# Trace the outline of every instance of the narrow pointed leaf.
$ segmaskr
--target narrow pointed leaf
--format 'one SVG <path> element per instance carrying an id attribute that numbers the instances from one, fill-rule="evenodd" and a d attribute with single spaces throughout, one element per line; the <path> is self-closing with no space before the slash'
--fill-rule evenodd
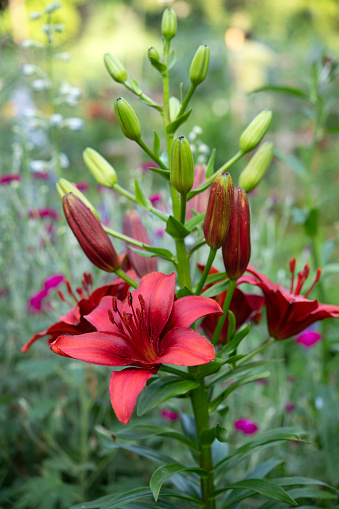
<path id="1" fill-rule="evenodd" d="M 135 190 L 135 195 L 137 203 L 143 208 L 148 211 L 152 209 L 152 204 L 148 197 L 145 195 L 140 186 L 137 180 L 134 180 Z"/>
<path id="2" fill-rule="evenodd" d="M 211 153 L 207 166 L 206 173 L 206 178 L 207 178 L 211 177 L 214 173 L 214 164 L 216 152 L 216 149 L 214 148 Z"/>
<path id="3" fill-rule="evenodd" d="M 151 478 L 150 483 L 150 488 L 155 500 L 157 501 L 160 491 L 162 484 L 176 474 L 183 471 L 193 472 L 201 476 L 207 476 L 208 472 L 202 468 L 194 467 L 185 467 L 176 463 L 171 464 L 167 464 L 160 467 L 155 471 Z"/>
<path id="4" fill-rule="evenodd" d="M 135 78 L 131 75 L 129 75 L 129 79 L 125 83 L 127 87 L 137 95 L 140 96 L 142 93 L 142 91 L 138 83 Z"/>
<path id="5" fill-rule="evenodd" d="M 147 251 L 161 258 L 174 262 L 174 257 L 172 253 L 169 250 L 161 248 L 152 247 L 145 245 L 143 245 L 143 248 Z"/>
<path id="6" fill-rule="evenodd" d="M 182 297 L 194 295 L 194 294 L 191 290 L 186 287 L 179 289 L 178 292 L 176 294 L 178 299 Z"/>
<path id="7" fill-rule="evenodd" d="M 228 490 L 233 489 L 248 489 L 272 499 L 296 506 L 298 505 L 296 501 L 282 488 L 273 482 L 268 480 L 260 479 L 246 479 L 233 484 L 225 488 L 217 490 L 213 493 L 214 497 Z"/>
<path id="8" fill-rule="evenodd" d="M 202 223 L 205 217 L 205 211 L 204 213 L 196 215 L 184 225 L 189 231 L 191 231 L 196 227 Z"/>
<path id="9" fill-rule="evenodd" d="M 167 126 L 166 130 L 168 134 L 174 134 L 177 129 L 184 123 L 187 121 L 191 114 L 192 110 L 192 108 L 185 113 L 179 117 L 177 118 Z"/>
<path id="10" fill-rule="evenodd" d="M 172 216 L 169 216 L 166 227 L 165 231 L 170 235 L 176 240 L 180 240 L 184 238 L 191 233 L 190 232 L 182 223 L 181 223 Z"/>
<path id="11" fill-rule="evenodd" d="M 169 377 L 159 378 L 144 389 L 139 398 L 137 412 L 140 417 L 151 409 L 157 406 L 171 398 L 185 394 L 190 390 L 197 388 L 199 384 L 192 380 L 184 380 L 174 376 L 167 376 Z"/>
<path id="12" fill-rule="evenodd" d="M 227 290 L 228 284 L 228 279 L 226 282 L 225 280 L 215 284 L 206 290 L 201 294 L 204 297 L 213 297 Z"/>
<path id="13" fill-rule="evenodd" d="M 306 100 L 309 100 L 308 94 L 307 94 L 303 91 L 302 90 L 290 87 L 284 86 L 267 85 L 262 87 L 261 87 L 254 90 L 249 93 L 252 94 L 261 92 L 270 91 L 285 93 L 291 95 L 298 96 Z"/>
<path id="14" fill-rule="evenodd" d="M 160 140 L 159 136 L 156 131 L 155 129 L 154 132 L 153 147 L 153 151 L 159 158 L 160 146 Z"/>
<path id="15" fill-rule="evenodd" d="M 300 476 L 295 476 L 291 477 L 285 477 L 273 479 L 275 483 L 281 486 L 287 486 L 300 484 L 305 485 L 315 485 L 324 486 L 333 491 L 337 493 L 339 493 L 339 489 L 324 482 L 316 479 Z"/>
<path id="16" fill-rule="evenodd" d="M 176 59 L 175 52 L 176 51 L 172 50 L 169 56 L 168 65 L 168 70 L 169 70 L 174 66 Z"/>
<path id="17" fill-rule="evenodd" d="M 169 170 L 165 170 L 161 168 L 151 167 L 147 168 L 154 173 L 156 173 L 158 174 L 167 180 L 170 181 L 170 172 Z"/>
<path id="18" fill-rule="evenodd" d="M 233 337 L 232 341 L 223 348 L 219 353 L 221 355 L 227 355 L 235 350 L 243 339 L 249 334 L 250 330 L 250 325 L 248 324 L 245 328 L 241 330 Z"/>

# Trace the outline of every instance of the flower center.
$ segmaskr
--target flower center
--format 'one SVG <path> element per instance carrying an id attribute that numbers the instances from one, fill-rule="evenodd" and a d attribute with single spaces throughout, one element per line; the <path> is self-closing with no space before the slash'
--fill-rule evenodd
<path id="1" fill-rule="evenodd" d="M 127 302 L 131 310 L 131 314 L 124 311 L 121 313 L 118 308 L 117 298 L 112 296 L 112 311 L 108 308 L 108 314 L 110 321 L 118 327 L 130 343 L 141 355 L 147 362 L 153 361 L 158 357 L 157 350 L 157 344 L 158 336 L 148 329 L 148 323 L 146 315 L 146 307 L 144 297 L 139 293 L 138 298 L 140 307 L 134 308 L 132 294 L 128 293 L 127 298 Z M 118 315 L 120 320 L 116 319 L 116 315 Z"/>
<path id="2" fill-rule="evenodd" d="M 309 271 L 310 269 L 308 264 L 305 264 L 303 271 L 298 273 L 298 277 L 296 285 L 294 292 L 293 293 L 295 274 L 296 258 L 290 260 L 290 261 L 291 283 L 290 293 L 296 295 L 296 296 L 300 295 L 303 285 L 309 275 Z M 305 294 L 305 298 L 307 298 L 320 278 L 321 274 L 321 270 L 322 269 L 318 268 L 316 274 L 315 280 L 309 289 Z"/>

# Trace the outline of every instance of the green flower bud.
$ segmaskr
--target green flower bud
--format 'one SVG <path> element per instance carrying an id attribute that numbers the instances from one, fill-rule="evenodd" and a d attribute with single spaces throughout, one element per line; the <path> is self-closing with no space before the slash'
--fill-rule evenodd
<path id="1" fill-rule="evenodd" d="M 194 161 L 189 141 L 183 135 L 174 140 L 172 147 L 171 157 L 170 180 L 174 188 L 180 193 L 185 195 L 192 189 L 194 180 Z"/>
<path id="2" fill-rule="evenodd" d="M 250 212 L 246 192 L 242 189 L 238 187 L 234 189 L 234 202 L 229 231 L 225 242 L 222 247 L 222 253 L 224 264 L 228 277 L 233 280 L 237 279 L 243 275 L 249 262 L 251 254 L 250 227 Z"/>
<path id="3" fill-rule="evenodd" d="M 265 142 L 258 150 L 255 154 L 251 159 L 246 167 L 240 175 L 239 180 L 239 186 L 241 187 L 248 193 L 255 189 L 258 185 L 264 176 L 269 167 L 272 160 L 274 147 L 272 142 Z"/>
<path id="4" fill-rule="evenodd" d="M 84 252 L 91 262 L 102 270 L 109 272 L 114 272 L 120 268 L 120 263 L 119 258 L 107 234 L 99 222 L 88 207 L 82 201 L 80 198 L 72 193 L 69 193 L 63 196 L 63 208 L 66 219 L 71 229 Z"/>
<path id="5" fill-rule="evenodd" d="M 96 217 L 100 222 L 100 218 L 95 208 L 82 192 L 77 189 L 77 187 L 67 180 L 63 178 L 62 178 L 57 182 L 56 186 L 58 193 L 61 198 L 65 195 L 69 193 L 72 193 L 78 197 L 91 211 Z"/>
<path id="6" fill-rule="evenodd" d="M 166 8 L 163 13 L 162 17 L 161 26 L 161 31 L 166 40 L 170 40 L 176 35 L 177 29 L 177 20 L 175 12 L 171 9 L 170 8 Z"/>
<path id="7" fill-rule="evenodd" d="M 190 80 L 192 84 L 196 86 L 200 84 L 205 80 L 207 73 L 209 64 L 210 54 L 210 48 L 206 45 L 200 45 L 193 58 L 190 68 Z"/>
<path id="8" fill-rule="evenodd" d="M 239 145 L 240 149 L 247 153 L 257 147 L 266 133 L 268 129 L 272 119 L 272 112 L 269 110 L 264 110 L 254 118 L 252 122 L 248 126 L 242 134 L 240 138 Z"/>
<path id="9" fill-rule="evenodd" d="M 233 183 L 230 174 L 226 172 L 224 172 L 216 178 L 212 184 L 207 208 L 203 226 L 203 230 L 206 242 L 212 249 L 217 250 L 222 246 L 226 239 L 228 232 L 233 208 L 234 194 Z"/>
<path id="10" fill-rule="evenodd" d="M 104 56 L 104 60 L 105 66 L 107 70 L 110 75 L 116 82 L 121 83 L 125 83 L 125 80 L 126 82 L 128 76 L 127 72 L 125 68 L 122 64 L 117 57 L 110 53 L 106 53 Z"/>
<path id="11" fill-rule="evenodd" d="M 124 135 L 128 138 L 132 140 L 137 141 L 141 138 L 141 126 L 139 121 L 133 109 L 127 101 L 123 98 L 118 98 L 115 102 L 114 107 L 115 113 L 120 126 L 122 130 Z"/>
<path id="12" fill-rule="evenodd" d="M 148 57 L 152 64 L 152 60 L 159 61 L 160 59 L 159 53 L 158 52 L 154 47 L 150 47 L 148 50 Z"/>
<path id="13" fill-rule="evenodd" d="M 107 160 L 101 156 L 98 152 L 91 148 L 86 148 L 83 154 L 83 158 L 85 163 L 98 183 L 104 186 L 111 188 L 118 181 L 116 173 L 113 167 L 109 164 Z"/>

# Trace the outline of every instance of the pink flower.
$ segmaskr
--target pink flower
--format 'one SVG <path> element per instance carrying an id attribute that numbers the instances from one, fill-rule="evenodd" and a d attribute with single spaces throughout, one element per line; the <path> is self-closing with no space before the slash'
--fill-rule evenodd
<path id="1" fill-rule="evenodd" d="M 143 162 L 140 166 L 140 170 L 141 169 L 143 173 L 147 173 L 148 172 L 150 167 L 153 168 L 159 168 L 159 167 L 155 162 L 150 160 L 151 161 L 147 161 Z"/>
<path id="2" fill-rule="evenodd" d="M 32 177 L 36 179 L 47 180 L 49 179 L 49 173 L 46 171 L 35 171 L 31 173 Z"/>
<path id="3" fill-rule="evenodd" d="M 42 218 L 40 219 L 47 218 L 48 218 L 54 221 L 58 221 L 60 216 L 58 211 L 52 208 L 46 207 L 47 208 L 43 208 L 35 210 L 30 210 L 29 212 L 29 216 L 31 219 Z"/>
<path id="4" fill-rule="evenodd" d="M 38 313 L 42 312 L 43 308 L 42 310 L 43 301 L 47 296 L 47 290 L 43 289 L 35 293 L 29 298 L 28 305 L 28 312 L 32 314 Z"/>
<path id="5" fill-rule="evenodd" d="M 21 175 L 19 174 L 5 174 L 1 176 L 0 177 L 0 185 L 6 185 L 14 181 L 21 181 Z"/>
<path id="6" fill-rule="evenodd" d="M 162 195 L 159 193 L 155 193 L 151 195 L 150 194 L 149 198 L 153 206 L 157 204 L 157 203 L 162 201 Z"/>
<path id="7" fill-rule="evenodd" d="M 241 431 L 245 434 L 249 434 L 251 435 L 257 432 L 259 428 L 254 422 L 248 419 L 241 419 L 239 420 L 238 420 L 233 423 L 234 427 L 237 431 Z"/>
<path id="8" fill-rule="evenodd" d="M 292 402 L 287 402 L 285 405 L 285 410 L 289 413 L 293 412 L 295 409 L 295 404 Z"/>
<path id="9" fill-rule="evenodd" d="M 139 288 L 128 294 L 125 303 L 113 297 L 104 297 L 96 308 L 84 318 L 95 327 L 97 331 L 75 336 L 66 335 L 58 337 L 50 346 L 55 353 L 93 364 L 116 367 L 126 367 L 121 371 L 112 371 L 109 387 L 112 406 L 118 419 L 125 424 L 129 422 L 139 394 L 153 374 L 157 373 L 161 364 L 172 364 L 182 366 L 194 366 L 208 363 L 216 358 L 213 346 L 207 339 L 191 329 L 190 325 L 203 316 L 212 313 L 222 314 L 221 308 L 214 300 L 198 296 L 188 296 L 175 300 L 175 273 L 168 275 L 155 272 L 142 277 Z"/>
<path id="10" fill-rule="evenodd" d="M 295 338 L 295 342 L 298 343 L 302 344 L 304 348 L 309 348 L 313 346 L 322 339 L 322 335 L 321 333 L 311 329 L 309 329 L 304 331 Z"/>
<path id="11" fill-rule="evenodd" d="M 160 228 L 156 229 L 154 233 L 156 237 L 160 237 L 160 238 L 164 237 L 165 233 L 165 230 L 163 228 Z"/>
<path id="12" fill-rule="evenodd" d="M 44 289 L 48 291 L 58 286 L 63 282 L 64 278 L 65 277 L 61 274 L 54 274 L 45 279 L 44 284 Z"/>
<path id="13" fill-rule="evenodd" d="M 87 191 L 89 188 L 89 184 L 87 182 L 83 181 L 81 182 L 79 182 L 75 183 L 76 188 L 80 191 L 83 192 L 83 191 Z"/>
<path id="14" fill-rule="evenodd" d="M 179 419 L 180 415 L 167 409 L 163 409 L 161 412 L 161 417 L 167 420 L 174 421 L 178 419 Z"/>

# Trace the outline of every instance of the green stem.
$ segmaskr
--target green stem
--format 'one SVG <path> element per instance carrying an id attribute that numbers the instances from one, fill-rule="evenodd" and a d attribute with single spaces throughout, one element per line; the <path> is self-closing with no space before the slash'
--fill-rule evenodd
<path id="1" fill-rule="evenodd" d="M 185 222 L 186 216 L 186 211 L 187 195 L 181 194 L 180 211 L 180 221 L 184 226 Z"/>
<path id="2" fill-rule="evenodd" d="M 195 85 L 191 84 L 191 85 L 182 104 L 178 114 L 177 117 L 177 118 L 181 116 L 185 111 L 189 102 L 195 91 L 195 89 L 198 87 Z"/>
<path id="3" fill-rule="evenodd" d="M 250 359 L 252 358 L 259 353 L 260 353 L 266 349 L 268 347 L 275 342 L 275 339 L 274 338 L 270 338 L 264 342 L 261 346 L 251 352 L 240 360 L 239 361 L 237 364 L 237 366 L 238 366 L 246 362 Z"/>
<path id="4" fill-rule="evenodd" d="M 210 248 L 209 256 L 205 267 L 200 280 L 198 284 L 197 288 L 195 292 L 196 295 L 200 295 L 200 294 L 205 282 L 216 255 L 217 251 L 216 249 Z"/>
<path id="5" fill-rule="evenodd" d="M 113 189 L 135 203 L 138 203 L 136 197 L 131 193 L 127 190 L 122 187 L 118 184 L 117 183 L 112 186 L 112 190 Z M 161 219 L 166 222 L 168 218 L 158 210 L 156 208 L 152 207 L 149 211 Z"/>
<path id="6" fill-rule="evenodd" d="M 187 198 L 187 200 L 189 200 L 198 194 L 199 194 L 208 188 L 214 181 L 216 177 L 225 171 L 229 168 L 244 155 L 244 152 L 240 149 L 233 157 L 222 166 L 210 177 L 202 184 L 198 187 L 188 193 Z"/>
<path id="7" fill-rule="evenodd" d="M 190 272 L 189 259 L 186 250 L 184 239 L 176 240 L 177 262 L 178 277 L 179 281 L 180 288 L 186 287 L 191 290 L 192 287 L 191 282 Z"/>
<path id="8" fill-rule="evenodd" d="M 201 483 L 202 497 L 205 509 L 215 509 L 215 502 L 209 498 L 214 489 L 214 485 L 213 468 L 211 446 L 202 443 L 202 433 L 209 429 L 208 396 L 204 381 L 204 378 L 201 378 L 199 387 L 191 391 L 191 400 L 196 423 L 198 440 L 199 453 L 199 466 L 208 472 L 208 477 L 201 477 Z"/>
<path id="9" fill-rule="evenodd" d="M 127 283 L 135 288 L 138 288 L 139 285 L 131 278 L 120 268 L 115 271 L 116 275 L 122 279 Z"/>
<path id="10" fill-rule="evenodd" d="M 199 249 L 206 244 L 206 242 L 205 238 L 202 238 L 192 247 L 188 254 L 189 259 L 195 251 Z"/>
<path id="11" fill-rule="evenodd" d="M 86 483 L 86 471 L 84 465 L 88 462 L 89 454 L 88 440 L 89 416 L 89 409 L 88 398 L 85 386 L 85 384 L 80 384 L 80 406 L 81 410 L 80 419 L 80 449 L 81 461 L 82 467 L 80 471 L 80 481 L 81 499 L 84 500 L 86 499 L 87 486 Z"/>
<path id="12" fill-rule="evenodd" d="M 237 280 L 234 280 L 230 279 L 226 296 L 223 307 L 224 316 L 223 314 L 219 319 L 218 322 L 212 341 L 213 345 L 216 345 L 223 326 L 227 317 L 229 308 L 233 295 L 234 291 L 236 287 Z"/>
<path id="13" fill-rule="evenodd" d="M 137 140 L 136 141 L 141 148 L 158 164 L 161 168 L 168 171 L 168 168 L 154 152 L 146 145 L 144 141 L 140 138 L 141 139 Z"/>
<path id="14" fill-rule="evenodd" d="M 135 239 L 125 235 L 124 234 L 111 229 L 111 228 L 104 226 L 103 227 L 103 228 L 107 234 L 136 246 L 136 247 L 143 248 L 144 246 L 148 247 L 152 247 L 145 244 Z"/>

